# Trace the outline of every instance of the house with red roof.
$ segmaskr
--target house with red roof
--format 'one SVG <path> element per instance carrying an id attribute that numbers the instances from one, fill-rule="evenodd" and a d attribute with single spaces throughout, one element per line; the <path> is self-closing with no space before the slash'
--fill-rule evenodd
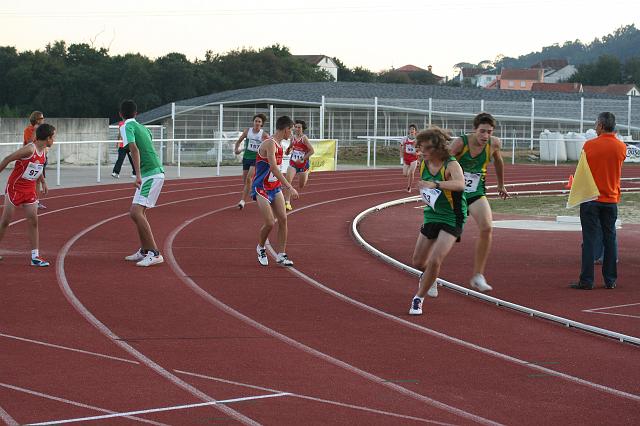
<path id="1" fill-rule="evenodd" d="M 534 83 L 540 83 L 544 82 L 544 69 L 511 69 L 503 68 L 497 81 L 497 88 L 505 90 L 520 90 L 529 91 Z"/>
<path id="2" fill-rule="evenodd" d="M 610 84 L 606 86 L 589 86 L 585 85 L 583 88 L 585 93 L 596 93 L 612 95 L 617 96 L 640 96 L 640 92 L 635 84 Z"/>

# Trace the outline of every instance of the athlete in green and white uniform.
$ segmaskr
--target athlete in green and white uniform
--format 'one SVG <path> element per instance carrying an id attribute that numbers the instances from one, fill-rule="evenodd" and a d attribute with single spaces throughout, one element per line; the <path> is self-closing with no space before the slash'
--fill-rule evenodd
<path id="1" fill-rule="evenodd" d="M 136 175 L 136 190 L 130 212 L 130 216 L 136 225 L 140 241 L 140 248 L 136 253 L 125 257 L 125 260 L 137 262 L 137 266 L 149 266 L 163 262 L 163 258 L 159 252 L 146 216 L 146 210 L 155 206 L 164 182 L 164 171 L 153 145 L 151 132 L 144 126 L 136 121 L 137 107 L 133 100 L 123 101 L 120 107 L 120 114 L 125 123 L 120 129 L 124 147 L 128 145 L 134 164 L 134 170 L 139 171 Z"/>
<path id="2" fill-rule="evenodd" d="M 412 300 L 409 315 L 422 315 L 422 305 L 425 295 L 437 296 L 437 287 L 436 280 L 442 263 L 456 241 L 459 241 L 466 218 L 467 208 L 464 192 L 464 179 L 462 169 L 457 161 L 449 154 L 448 145 L 450 138 L 446 132 L 437 127 L 419 132 L 416 138 L 418 149 L 424 160 L 420 170 L 421 180 L 416 183 L 427 206 L 424 210 L 424 223 L 421 228 L 414 250 L 412 262 L 417 269 L 424 271 L 420 278 L 418 291 Z"/>
<path id="3" fill-rule="evenodd" d="M 497 191 L 501 198 L 505 199 L 509 196 L 504 185 L 504 163 L 500 152 L 501 142 L 499 138 L 492 135 L 496 125 L 495 119 L 489 113 L 480 113 L 473 120 L 473 133 L 462 136 L 454 140 L 451 146 L 451 153 L 456 156 L 464 172 L 465 180 L 465 190 L 468 203 L 469 215 L 473 217 L 478 226 L 480 234 L 476 244 L 473 275 L 470 282 L 471 286 L 480 291 L 484 292 L 492 290 L 491 286 L 487 284 L 484 273 L 490 250 L 492 235 L 492 215 L 490 206 L 486 196 L 486 190 L 485 181 L 489 162 L 493 161 L 497 179 Z"/>

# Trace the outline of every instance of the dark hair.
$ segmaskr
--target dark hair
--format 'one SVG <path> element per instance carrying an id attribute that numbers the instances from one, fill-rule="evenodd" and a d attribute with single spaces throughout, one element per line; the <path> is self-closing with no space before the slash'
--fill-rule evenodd
<path id="1" fill-rule="evenodd" d="M 126 100 L 121 103 L 120 108 L 120 112 L 122 116 L 125 120 L 127 119 L 134 118 L 137 112 L 137 107 L 136 103 L 132 100 Z"/>
<path id="2" fill-rule="evenodd" d="M 481 125 L 483 124 L 487 124 L 494 128 L 497 127 L 497 122 L 494 117 L 490 114 L 485 112 L 482 112 L 475 116 L 473 122 L 473 128 L 476 129 Z"/>
<path id="3" fill-rule="evenodd" d="M 282 116 L 277 119 L 276 124 L 276 130 L 283 130 L 292 127 L 294 123 L 292 119 L 288 116 Z"/>
<path id="4" fill-rule="evenodd" d="M 265 124 L 267 120 L 267 116 L 263 113 L 259 113 L 255 115 L 254 115 L 252 119 L 253 122 L 256 118 L 260 118 L 262 121 L 263 125 Z"/>
<path id="5" fill-rule="evenodd" d="M 410 124 L 408 127 L 409 129 L 414 128 L 417 132 L 417 126 L 415 124 Z"/>
<path id="6" fill-rule="evenodd" d="M 31 125 L 35 125 L 37 122 L 40 116 L 44 116 L 44 114 L 40 111 L 33 111 L 30 115 L 29 117 L 29 121 Z"/>
<path id="7" fill-rule="evenodd" d="M 295 124 L 300 124 L 302 127 L 303 131 L 307 129 L 307 126 L 305 121 L 301 120 L 295 120 Z"/>
<path id="8" fill-rule="evenodd" d="M 444 160 L 450 157 L 449 144 L 452 139 L 450 135 L 444 130 L 438 127 L 434 127 L 420 131 L 416 136 L 416 146 L 419 148 L 424 142 L 429 142 L 434 146 L 432 153 Z"/>
<path id="9" fill-rule="evenodd" d="M 43 123 L 37 127 L 35 132 L 36 134 L 36 139 L 39 140 L 45 140 L 49 137 L 54 135 L 56 128 L 52 125 L 47 123 Z"/>
<path id="10" fill-rule="evenodd" d="M 614 114 L 610 112 L 603 112 L 598 115 L 596 122 L 602 124 L 602 129 L 606 132 L 613 132 L 615 129 L 616 123 Z"/>

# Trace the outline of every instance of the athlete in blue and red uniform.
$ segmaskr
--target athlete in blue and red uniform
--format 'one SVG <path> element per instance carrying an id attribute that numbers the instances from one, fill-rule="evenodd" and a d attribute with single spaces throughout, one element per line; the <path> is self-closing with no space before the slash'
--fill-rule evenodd
<path id="1" fill-rule="evenodd" d="M 310 162 L 309 158 L 314 154 L 314 149 L 306 135 L 303 134 L 306 129 L 306 123 L 302 120 L 296 120 L 294 127 L 294 135 L 292 138 L 292 142 L 286 150 L 286 155 L 291 155 L 285 178 L 292 183 L 295 177 L 299 172 L 298 182 L 299 190 L 303 189 L 308 181 Z M 290 201 L 291 196 L 289 192 L 285 190 L 285 206 L 287 211 L 293 210 Z"/>
<path id="2" fill-rule="evenodd" d="M 288 189 L 294 198 L 298 199 L 298 193 L 280 171 L 284 152 L 281 144 L 282 140 L 291 138 L 293 122 L 289 116 L 281 116 L 276 122 L 276 132 L 272 137 L 262 142 L 257 153 L 255 169 L 256 173 L 253 180 L 251 196 L 257 203 L 265 223 L 260 230 L 257 250 L 259 263 L 264 266 L 268 265 L 265 246 L 267 238 L 277 219 L 278 223 L 278 242 L 280 250 L 277 250 L 277 263 L 287 266 L 292 266 L 293 262 L 286 255 L 287 227 L 287 219 L 284 200 L 281 187 Z"/>
<path id="3" fill-rule="evenodd" d="M 37 184 L 41 185 L 41 193 L 46 194 L 48 190 L 43 173 L 44 166 L 46 162 L 46 149 L 53 144 L 55 137 L 55 129 L 51 124 L 42 123 L 35 131 L 36 138 L 34 142 L 29 143 L 3 159 L 0 163 L 0 172 L 6 168 L 9 163 L 15 161 L 14 169 L 9 177 L 5 191 L 4 209 L 0 223 L 0 239 L 1 241 L 9 225 L 16 207 L 23 206 L 27 223 L 29 241 L 32 248 L 31 265 L 42 267 L 50 266 L 48 262 L 39 257 L 39 242 L 37 208 L 38 199 Z"/>

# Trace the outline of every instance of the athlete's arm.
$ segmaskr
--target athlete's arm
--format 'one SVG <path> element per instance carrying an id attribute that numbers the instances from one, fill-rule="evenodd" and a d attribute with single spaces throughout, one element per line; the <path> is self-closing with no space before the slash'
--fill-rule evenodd
<path id="1" fill-rule="evenodd" d="M 403 139 L 400 143 L 400 156 L 402 159 L 404 155 L 405 143 L 406 139 Z"/>
<path id="2" fill-rule="evenodd" d="M 12 162 L 17 160 L 31 157 L 35 151 L 35 146 L 28 144 L 19 149 L 6 157 L 0 162 L 0 173 Z"/>
<path id="3" fill-rule="evenodd" d="M 464 146 L 463 138 L 457 137 L 452 142 L 450 146 L 450 149 L 451 155 L 456 156 L 461 153 Z"/>
<path id="4" fill-rule="evenodd" d="M 41 186 L 40 193 L 44 195 L 46 195 L 48 192 L 48 186 L 45 179 L 44 175 L 42 175 L 38 178 L 37 183 L 39 183 Z"/>
<path id="5" fill-rule="evenodd" d="M 240 136 L 236 142 L 235 141 L 234 151 L 236 155 L 239 155 L 241 151 L 239 150 L 239 146 L 242 141 L 247 137 L 248 129 L 245 129 Z"/>
<path id="6" fill-rule="evenodd" d="M 130 153 L 133 160 L 134 168 L 136 172 L 135 183 L 136 188 L 140 188 L 141 184 L 142 184 L 141 179 L 141 175 L 142 175 L 140 167 L 140 155 L 139 150 L 135 142 L 130 142 L 127 146 L 129 147 Z"/>
<path id="7" fill-rule="evenodd" d="M 303 135 L 303 142 L 307 147 L 308 149 L 302 161 L 304 164 L 315 152 L 315 151 L 312 145 L 306 135 Z"/>
<path id="8" fill-rule="evenodd" d="M 271 137 L 267 132 L 263 130 L 262 141 L 264 141 L 271 138 Z"/>
<path id="9" fill-rule="evenodd" d="M 501 140 L 496 137 L 492 137 L 491 146 L 492 150 L 491 154 L 493 158 L 497 181 L 497 189 L 499 196 L 503 199 L 510 197 L 504 185 L 504 162 L 500 152 L 501 146 Z"/>
<path id="10" fill-rule="evenodd" d="M 452 191 L 463 191 L 465 187 L 465 181 L 463 171 L 460 164 L 456 161 L 449 162 L 445 171 L 446 181 L 440 183 L 440 188 Z"/>

